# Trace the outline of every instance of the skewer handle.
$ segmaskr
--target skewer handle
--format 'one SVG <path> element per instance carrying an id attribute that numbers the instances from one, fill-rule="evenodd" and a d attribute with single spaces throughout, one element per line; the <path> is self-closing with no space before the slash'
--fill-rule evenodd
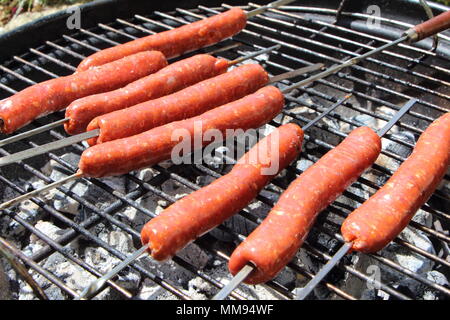
<path id="1" fill-rule="evenodd" d="M 412 42 L 416 42 L 450 28 L 450 10 L 449 10 L 418 25 L 410 29 L 406 32 Z"/>

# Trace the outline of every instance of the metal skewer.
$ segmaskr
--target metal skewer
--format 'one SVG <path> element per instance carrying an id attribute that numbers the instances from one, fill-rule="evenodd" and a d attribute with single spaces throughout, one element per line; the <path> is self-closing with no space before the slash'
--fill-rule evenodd
<path id="1" fill-rule="evenodd" d="M 87 139 L 99 136 L 100 132 L 100 129 L 97 129 L 89 131 L 76 135 L 72 136 L 56 141 L 22 151 L 0 158 L 0 167 L 26 159 L 58 149 L 78 143 Z M 324 65 L 320 63 L 315 64 L 280 74 L 269 79 L 269 83 L 277 82 L 315 71 L 322 69 Z M 233 60 L 230 64 L 237 60 L 241 61 L 261 54 L 272 50 L 280 46 L 278 45 L 256 52 L 244 57 Z"/>
<path id="2" fill-rule="evenodd" d="M 91 282 L 91 284 L 85 288 L 79 296 L 75 300 L 87 299 L 94 295 L 103 287 L 105 283 L 117 274 L 131 263 L 141 256 L 141 255 L 145 253 L 149 246 L 150 245 L 146 244 L 132 254 L 115 267 L 110 271 L 101 277 Z"/>
<path id="3" fill-rule="evenodd" d="M 74 143 L 79 142 L 76 138 L 82 136 L 81 141 L 89 137 L 98 135 L 99 131 L 98 129 L 60 140 L 38 147 L 29 149 L 19 153 L 6 156 L 0 159 L 0 167 L 6 164 L 22 160 L 29 157 L 29 153 L 33 156 L 38 154 L 41 151 L 40 147 L 45 147 L 45 153 L 55 149 L 70 145 Z M 73 175 L 52 183 L 43 187 L 22 195 L 6 202 L 5 202 L 0 205 L 0 210 L 4 209 L 14 204 L 27 199 L 43 192 L 61 185 L 69 181 L 82 177 L 82 172 L 78 172 Z M 278 81 L 295 77 L 305 73 L 305 71 L 309 72 L 312 70 L 317 70 L 323 67 L 321 63 L 284 73 L 268 80 L 274 79 Z M 285 89 L 281 91 L 285 94 L 288 90 Z"/>
<path id="4" fill-rule="evenodd" d="M 308 283 L 306 286 L 299 290 L 297 295 L 296 300 L 302 300 L 306 298 L 313 290 L 340 261 L 350 250 L 353 246 L 353 242 L 345 242 L 342 246 L 336 253 L 323 267 Z M 416 99 L 411 99 L 403 106 L 385 126 L 376 132 L 381 137 L 385 135 L 398 121 L 417 101 Z"/>
<path id="5" fill-rule="evenodd" d="M 299 296 L 303 300 L 340 260 L 350 249 L 352 247 L 352 243 L 346 243 L 313 279 L 300 291 Z M 219 300 L 224 299 L 248 276 L 255 267 L 249 264 L 240 270 L 228 284 L 213 297 L 213 300 Z M 384 127 L 377 131 L 377 134 L 381 137 L 393 127 L 398 121 L 417 101 L 417 99 L 411 99 L 404 105 Z M 331 111 L 339 101 L 336 104 L 330 107 L 328 112 L 320 115 L 303 127 L 303 131 L 308 128 Z M 346 100 L 346 97 L 342 98 Z"/>
<path id="6" fill-rule="evenodd" d="M 7 208 L 15 204 L 30 198 L 41 193 L 51 189 L 55 188 L 68 182 L 77 179 L 82 176 L 82 173 L 78 172 L 74 174 L 55 182 L 49 184 L 41 188 L 37 189 L 36 189 L 30 192 L 17 197 L 11 200 L 5 202 L 0 205 L 0 210 L 6 209 Z"/>
<path id="7" fill-rule="evenodd" d="M 148 244 L 135 251 L 135 252 L 105 275 L 100 278 L 95 280 L 86 288 L 85 288 L 78 298 L 81 299 L 91 296 L 100 290 L 106 282 L 116 275 L 119 272 L 135 260 L 149 248 Z M 238 286 L 237 285 L 246 278 L 249 273 L 253 270 L 253 266 L 249 266 L 243 268 L 239 274 L 239 277 L 226 286 L 226 288 L 231 289 L 230 292 L 224 291 L 223 293 L 221 290 L 221 295 L 227 296 L 234 288 L 234 285 Z M 303 128 L 308 128 L 315 123 L 316 123 L 321 119 L 350 98 L 353 94 L 348 94 L 337 102 L 327 109 L 321 114 L 313 120 L 308 123 L 309 124 Z"/>
<path id="8" fill-rule="evenodd" d="M 262 13 L 267 10 L 273 8 L 277 8 L 283 5 L 288 4 L 296 0 L 279 0 L 268 4 L 269 5 L 262 6 L 258 8 L 251 11 L 247 12 L 247 18 L 249 18 L 257 15 Z"/>

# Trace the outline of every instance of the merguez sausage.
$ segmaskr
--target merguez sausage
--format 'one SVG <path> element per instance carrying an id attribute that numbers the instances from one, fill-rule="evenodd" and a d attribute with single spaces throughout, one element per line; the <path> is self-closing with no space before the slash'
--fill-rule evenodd
<path id="1" fill-rule="evenodd" d="M 341 231 L 345 241 L 353 242 L 352 250 L 367 252 L 375 252 L 380 250 L 396 237 L 407 225 L 415 213 L 427 200 L 435 190 L 445 173 L 450 163 L 450 113 L 446 113 L 435 121 L 423 132 L 410 156 L 401 165 L 383 187 L 347 217 L 342 226 Z"/>
<path id="2" fill-rule="evenodd" d="M 272 86 L 267 86 L 250 95 L 238 100 L 209 111 L 199 116 L 185 120 L 170 123 L 131 137 L 116 140 L 96 145 L 85 150 L 82 155 L 79 164 L 80 171 L 83 175 L 91 177 L 101 177 L 109 175 L 118 175 L 149 166 L 171 158 L 172 149 L 179 143 L 183 142 L 183 137 L 172 137 L 175 130 L 185 133 L 190 137 L 189 143 L 195 147 L 193 136 L 197 134 L 196 129 L 200 124 L 204 133 L 209 129 L 219 130 L 224 135 L 227 129 L 241 129 L 245 130 L 258 127 L 268 122 L 283 109 L 284 97 L 280 90 Z M 202 138 L 201 144 L 205 146 L 212 142 Z"/>
<path id="3" fill-rule="evenodd" d="M 161 51 L 168 59 L 218 42 L 235 34 L 242 30 L 245 26 L 247 19 L 245 12 L 238 8 L 233 8 L 225 12 L 184 26 L 131 41 L 111 48 L 105 49 L 94 54 L 83 60 L 78 67 L 76 71 L 83 71 L 95 66 L 105 64 L 135 53 L 148 50 L 154 50 Z"/>
<path id="4" fill-rule="evenodd" d="M 155 73 L 131 83 L 124 87 L 110 92 L 84 97 L 73 102 L 67 107 L 65 117 L 71 119 L 65 125 L 66 132 L 70 134 L 76 134 L 86 131 L 87 126 L 91 120 L 98 116 L 121 109 L 127 108 L 140 103 L 167 95 L 187 87 L 201 81 L 218 75 L 227 71 L 229 63 L 225 60 L 216 58 L 210 55 L 200 54 L 171 64 Z"/>
<path id="5" fill-rule="evenodd" d="M 0 118 L 2 121 L 2 125 L 0 129 L 3 133 L 11 133 L 27 124 L 38 117 L 60 110 L 76 99 L 97 93 L 105 92 L 116 89 L 145 76 L 155 72 L 167 65 L 167 61 L 162 53 L 155 51 L 149 51 L 136 54 L 97 68 L 63 77 L 49 80 L 29 87 L 10 97 L 0 101 Z"/>
<path id="6" fill-rule="evenodd" d="M 353 131 L 338 146 L 327 153 L 317 162 L 299 176 L 280 197 L 278 201 L 266 218 L 235 250 L 231 256 L 229 263 L 230 272 L 234 275 L 248 263 L 252 263 L 257 267 L 244 281 L 249 284 L 257 284 L 270 280 L 291 260 L 302 244 L 313 224 L 318 213 L 324 209 L 332 202 L 369 167 L 373 164 L 381 150 L 381 141 L 378 135 L 371 129 L 367 127 L 362 127 Z"/>
<path id="7" fill-rule="evenodd" d="M 129 108 L 120 110 L 97 117 L 89 123 L 87 130 L 100 129 L 100 135 L 87 141 L 92 145 L 131 136 L 171 122 L 189 118 L 200 114 L 206 111 L 238 99 L 257 90 L 268 83 L 269 77 L 265 70 L 259 64 L 245 64 L 228 72 L 196 84 L 172 94 L 136 105 Z"/>
<path id="8" fill-rule="evenodd" d="M 149 249 L 153 258 L 157 260 L 164 260 L 171 257 L 179 250 L 195 239 L 218 225 L 246 206 L 250 201 L 254 199 L 263 187 L 276 175 L 299 155 L 303 138 L 303 130 L 295 124 L 287 124 L 280 127 L 261 141 L 239 160 L 230 172 L 212 183 L 177 201 L 145 225 L 141 232 L 142 244 L 150 242 Z M 264 173 L 264 168 L 270 168 L 274 165 L 279 169 L 269 174 Z M 271 146 L 277 148 L 276 152 L 272 152 Z"/>

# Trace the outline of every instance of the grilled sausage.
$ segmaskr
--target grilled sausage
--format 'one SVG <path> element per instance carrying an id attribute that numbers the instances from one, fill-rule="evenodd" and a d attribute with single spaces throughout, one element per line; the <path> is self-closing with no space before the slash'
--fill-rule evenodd
<path id="1" fill-rule="evenodd" d="M 186 52 L 192 51 L 218 42 L 231 36 L 242 30 L 245 26 L 247 18 L 244 11 L 238 8 L 233 8 L 225 12 L 200 21 L 199 21 L 170 30 L 141 38 L 111 48 L 105 49 L 94 54 L 83 60 L 78 67 L 76 71 L 84 71 L 94 66 L 98 66 L 124 57 L 139 52 L 147 50 L 156 50 L 161 52 L 168 58 L 178 56 Z"/>
<path id="2" fill-rule="evenodd" d="M 260 65 L 254 64 L 246 64 L 216 77 L 206 80 L 167 96 L 142 103 L 134 106 L 97 117 L 89 123 L 87 130 L 100 129 L 100 135 L 87 141 L 92 145 L 131 136 L 170 122 L 189 118 L 200 114 L 208 110 L 235 100 L 253 92 L 268 83 L 268 75 Z"/>
<path id="3" fill-rule="evenodd" d="M 87 126 L 91 120 L 98 116 L 111 112 L 129 107 L 150 100 L 158 98 L 177 91 L 201 81 L 218 75 L 225 72 L 228 67 L 228 62 L 223 59 L 218 59 L 212 56 L 204 54 L 200 54 L 174 63 L 162 69 L 155 73 L 131 83 L 124 87 L 110 92 L 84 97 L 73 102 L 67 107 L 65 117 L 71 119 L 65 125 L 65 130 L 70 134 L 76 134 L 86 131 Z"/>
<path id="4" fill-rule="evenodd" d="M 435 121 L 423 132 L 410 156 L 401 165 L 383 187 L 347 217 L 342 226 L 341 231 L 345 241 L 353 242 L 352 250 L 367 252 L 375 252 L 380 250 L 396 237 L 407 225 L 415 213 L 429 198 L 440 182 L 450 163 L 450 113 L 446 113 Z"/>
<path id="5" fill-rule="evenodd" d="M 299 155 L 303 138 L 303 130 L 295 124 L 287 124 L 280 127 L 256 145 L 238 161 L 230 172 L 210 184 L 179 200 L 146 224 L 141 232 L 142 244 L 150 242 L 149 249 L 153 258 L 157 260 L 164 260 L 171 257 L 189 243 L 218 225 L 246 206 L 250 201 L 254 199 L 263 187 L 276 175 Z M 272 168 L 273 164 L 278 169 L 266 174 L 264 169 Z"/>
<path id="6" fill-rule="evenodd" d="M 155 72 L 167 65 L 167 61 L 162 53 L 155 51 L 149 51 L 136 54 L 94 69 L 50 80 L 31 86 L 8 98 L 0 101 L 0 118 L 2 122 L 0 130 L 4 133 L 11 133 L 27 124 L 36 118 L 62 109 L 76 99 L 97 93 L 105 92 L 119 88 L 131 82 Z"/>
<path id="7" fill-rule="evenodd" d="M 371 129 L 367 127 L 362 127 L 353 131 L 338 146 L 327 153 L 317 162 L 299 176 L 280 197 L 278 201 L 266 218 L 234 251 L 229 262 L 230 273 L 235 274 L 249 262 L 253 263 L 257 268 L 246 278 L 245 283 L 254 284 L 265 282 L 273 278 L 292 258 L 301 246 L 313 224 L 318 213 L 324 209 L 333 201 L 375 161 L 381 150 L 381 141 L 377 134 Z"/>
<path id="8" fill-rule="evenodd" d="M 86 176 L 99 177 L 110 175 L 119 175 L 137 169 L 143 168 L 171 158 L 172 149 L 180 143 L 187 142 L 182 138 L 187 136 L 192 149 L 197 147 L 195 142 L 194 135 L 198 135 L 198 128 L 200 124 L 204 131 L 211 129 L 218 130 L 223 136 L 227 129 L 241 129 L 245 130 L 258 127 L 268 122 L 283 109 L 284 97 L 280 90 L 272 86 L 267 86 L 254 93 L 243 98 L 209 111 L 199 116 L 184 120 L 170 123 L 130 137 L 95 145 L 84 151 L 79 164 L 80 172 Z M 212 142 L 202 138 L 201 145 L 205 146 Z M 177 136 L 178 132 L 184 136 Z"/>

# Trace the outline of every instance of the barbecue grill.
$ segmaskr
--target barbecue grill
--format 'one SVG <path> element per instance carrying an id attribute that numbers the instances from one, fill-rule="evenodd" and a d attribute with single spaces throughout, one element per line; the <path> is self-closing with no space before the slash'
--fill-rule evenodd
<path id="1" fill-rule="evenodd" d="M 301 157 L 268 186 L 251 205 L 221 226 L 198 239 L 169 261 L 158 263 L 145 256 L 138 260 L 112 280 L 94 299 L 119 298 L 164 299 L 209 299 L 232 278 L 227 272 L 226 263 L 232 251 L 262 220 L 281 193 L 295 177 L 337 144 L 355 127 L 363 125 L 379 128 L 410 98 L 417 98 L 418 102 L 383 139 L 384 149 L 376 164 L 320 215 L 306 242 L 293 261 L 272 281 L 255 287 L 242 284 L 229 297 L 233 299 L 293 299 L 296 287 L 302 287 L 331 257 L 343 242 L 338 229 L 344 218 L 380 187 L 409 154 L 418 136 L 437 117 L 450 110 L 450 32 L 443 32 L 435 39 L 426 39 L 414 45 L 402 44 L 286 96 L 286 109 L 267 128 L 293 121 L 303 125 L 349 92 L 354 96 L 306 133 Z M 114 178 L 102 179 L 84 178 L 4 211 L 0 217 L 1 237 L 8 241 L 7 250 L 24 263 L 33 277 L 50 299 L 73 299 L 93 280 L 99 277 L 140 246 L 140 230 L 143 224 L 180 197 L 197 189 L 229 171 L 231 166 L 205 159 L 201 164 L 174 165 L 169 162 Z M 282 46 L 266 56 L 254 58 L 273 75 L 320 62 L 330 66 L 384 44 L 396 38 L 409 27 L 428 18 L 419 1 L 345 1 L 340 12 L 338 1 L 298 1 L 251 18 L 243 32 L 216 45 L 191 53 L 206 52 L 230 59 L 277 44 Z M 269 1 L 231 1 L 225 4 L 215 1 L 167 1 L 157 6 L 152 1 L 98 1 L 81 7 L 81 29 L 67 30 L 66 21 L 71 13 L 61 12 L 0 37 L 0 100 L 34 83 L 72 73 L 83 58 L 99 50 L 143 36 L 173 28 L 225 10 L 235 4 L 248 11 Z M 381 252 L 369 255 L 360 253 L 346 256 L 313 293 L 309 299 L 448 299 L 450 295 L 449 280 L 450 177 L 447 173 L 442 185 L 421 209 L 403 234 Z M 0 169 L 0 196 L 4 201 L 76 172 L 78 158 L 86 146 L 80 143 Z M 57 128 L 0 148 L 0 154 L 5 155 L 66 137 L 63 129 Z M 37 297 L 6 262 L 4 267 L 12 282 L 18 284 L 11 289 L 13 298 L 33 299 Z M 63 111 L 38 119 L 18 132 L 25 131 L 63 118 Z M 381 9 L 381 17 L 375 21 L 367 8 L 374 5 Z M 435 14 L 450 10 L 445 6 L 429 3 Z M 292 79 L 278 85 L 285 86 L 296 81 Z"/>

